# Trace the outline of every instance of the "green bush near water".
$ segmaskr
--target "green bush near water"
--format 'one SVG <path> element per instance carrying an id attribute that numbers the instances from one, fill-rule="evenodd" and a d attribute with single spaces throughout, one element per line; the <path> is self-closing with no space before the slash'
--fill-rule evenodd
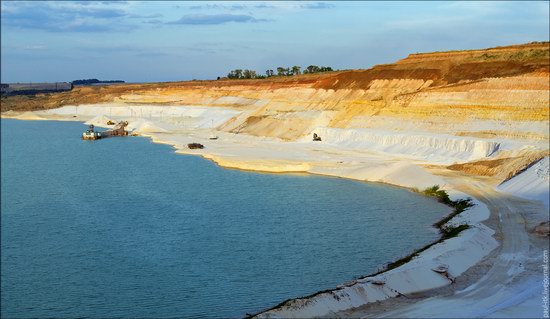
<path id="1" fill-rule="evenodd" d="M 440 189 L 439 185 L 435 185 L 433 186 L 425 189 L 422 193 L 429 196 L 433 196 L 437 198 L 439 202 L 443 203 L 450 206 L 454 206 L 452 201 L 449 197 L 446 191 Z"/>
<path id="2" fill-rule="evenodd" d="M 476 205 L 472 202 L 472 198 L 460 199 L 454 201 L 450 199 L 448 193 L 444 190 L 440 189 L 439 185 L 435 185 L 425 189 L 422 193 L 429 196 L 433 196 L 437 198 L 439 202 L 440 202 L 454 208 L 453 212 L 446 217 L 442 219 L 434 224 L 435 227 L 440 228 L 441 232 L 445 238 L 455 237 L 462 231 L 470 227 L 467 225 L 461 225 L 454 227 L 445 227 L 444 225 L 448 222 L 454 217 L 461 213 L 467 209 Z"/>
<path id="3" fill-rule="evenodd" d="M 448 239 L 454 237 L 455 237 L 461 232 L 469 228 L 469 225 L 464 224 L 453 227 L 445 227 L 441 229 L 442 234 L 444 239 Z"/>
<path id="4" fill-rule="evenodd" d="M 439 185 L 435 185 L 422 191 L 414 187 L 412 191 L 435 197 L 441 202 L 453 208 L 453 212 L 446 217 L 434 224 L 434 227 L 440 228 L 441 238 L 437 241 L 429 244 L 400 259 L 387 264 L 384 269 L 370 276 L 374 276 L 388 270 L 396 268 L 408 262 L 419 255 L 421 253 L 438 243 L 450 238 L 458 236 L 463 231 L 470 228 L 470 226 L 466 224 L 455 226 L 443 226 L 454 217 L 469 208 L 475 206 L 471 198 L 461 199 L 454 201 L 450 199 L 447 192 L 439 188 Z"/>

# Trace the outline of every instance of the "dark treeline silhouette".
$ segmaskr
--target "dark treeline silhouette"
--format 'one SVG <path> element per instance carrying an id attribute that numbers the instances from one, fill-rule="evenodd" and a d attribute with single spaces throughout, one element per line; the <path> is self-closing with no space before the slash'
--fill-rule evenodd
<path id="1" fill-rule="evenodd" d="M 267 78 L 275 76 L 291 76 L 298 75 L 302 74 L 301 67 L 299 66 L 294 66 L 290 67 L 276 67 L 276 74 L 273 69 L 266 70 L 265 75 L 258 74 L 255 70 L 241 69 L 237 69 L 233 70 L 228 73 L 227 78 L 232 79 L 260 79 Z M 310 65 L 303 70 L 303 74 L 311 74 L 313 73 L 328 72 L 335 71 L 330 67 L 318 66 L 314 65 Z"/>
<path id="2" fill-rule="evenodd" d="M 0 93 L 2 96 L 15 95 L 32 95 L 46 93 L 52 93 L 65 91 L 69 91 L 73 89 L 73 84 L 66 82 L 39 83 L 34 83 L 31 82 L 27 83 L 1 83 L 1 89 Z"/>
<path id="3" fill-rule="evenodd" d="M 107 80 L 89 79 L 82 79 L 78 80 L 75 80 L 71 82 L 74 85 L 84 85 L 89 84 L 108 83 L 125 83 L 125 81 L 119 80 Z"/>
<path id="4" fill-rule="evenodd" d="M 257 74 L 256 71 L 252 70 L 244 69 L 237 69 L 230 71 L 227 77 L 231 79 L 252 79 L 256 78 L 263 77 L 263 76 Z"/>

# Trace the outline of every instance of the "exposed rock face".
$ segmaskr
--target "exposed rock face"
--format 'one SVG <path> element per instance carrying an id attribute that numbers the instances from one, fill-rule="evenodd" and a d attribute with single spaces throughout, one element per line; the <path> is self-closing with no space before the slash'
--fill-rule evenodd
<path id="1" fill-rule="evenodd" d="M 542 151 L 537 151 L 526 149 L 527 150 L 515 151 L 517 152 L 505 151 L 500 153 L 492 159 L 488 159 L 458 164 L 454 164 L 447 167 L 450 169 L 460 171 L 473 175 L 484 176 L 493 176 L 501 181 L 505 181 L 520 173 L 526 169 L 532 164 L 537 162 L 550 154 L 548 150 Z"/>
<path id="2" fill-rule="evenodd" d="M 2 100 L 2 111 L 52 108 L 67 105 L 107 102 L 178 105 L 221 106 L 238 109 L 243 112 L 220 126 L 222 130 L 260 136 L 276 137 L 287 140 L 296 140 L 310 134 L 316 128 L 360 128 L 402 132 L 427 132 L 477 138 L 507 138 L 548 142 L 549 98 L 549 42 L 543 42 L 480 50 L 412 54 L 394 64 L 380 65 L 367 70 L 346 71 L 259 80 L 229 80 L 110 86 L 104 87 L 81 87 L 69 92 L 34 97 L 12 97 Z"/>

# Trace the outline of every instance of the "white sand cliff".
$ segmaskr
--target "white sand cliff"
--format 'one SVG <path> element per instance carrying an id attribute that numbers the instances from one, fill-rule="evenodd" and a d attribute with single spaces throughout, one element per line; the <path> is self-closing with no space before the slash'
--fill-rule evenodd
<path id="1" fill-rule="evenodd" d="M 523 172 L 499 185 L 497 189 L 501 191 L 525 198 L 532 199 L 544 202 L 546 206 L 549 206 L 548 186 L 549 182 L 549 157 L 545 157 L 528 168 Z"/>

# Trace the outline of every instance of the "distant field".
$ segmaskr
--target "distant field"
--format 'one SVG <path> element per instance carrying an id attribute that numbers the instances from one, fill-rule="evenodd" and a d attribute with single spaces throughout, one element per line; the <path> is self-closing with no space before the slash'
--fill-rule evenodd
<path id="1" fill-rule="evenodd" d="M 10 95 L 25 94 L 32 94 L 46 92 L 51 92 L 68 91 L 73 88 L 72 84 L 67 82 L 56 82 L 54 83 L 16 83 L 2 84 L 2 94 Z"/>

